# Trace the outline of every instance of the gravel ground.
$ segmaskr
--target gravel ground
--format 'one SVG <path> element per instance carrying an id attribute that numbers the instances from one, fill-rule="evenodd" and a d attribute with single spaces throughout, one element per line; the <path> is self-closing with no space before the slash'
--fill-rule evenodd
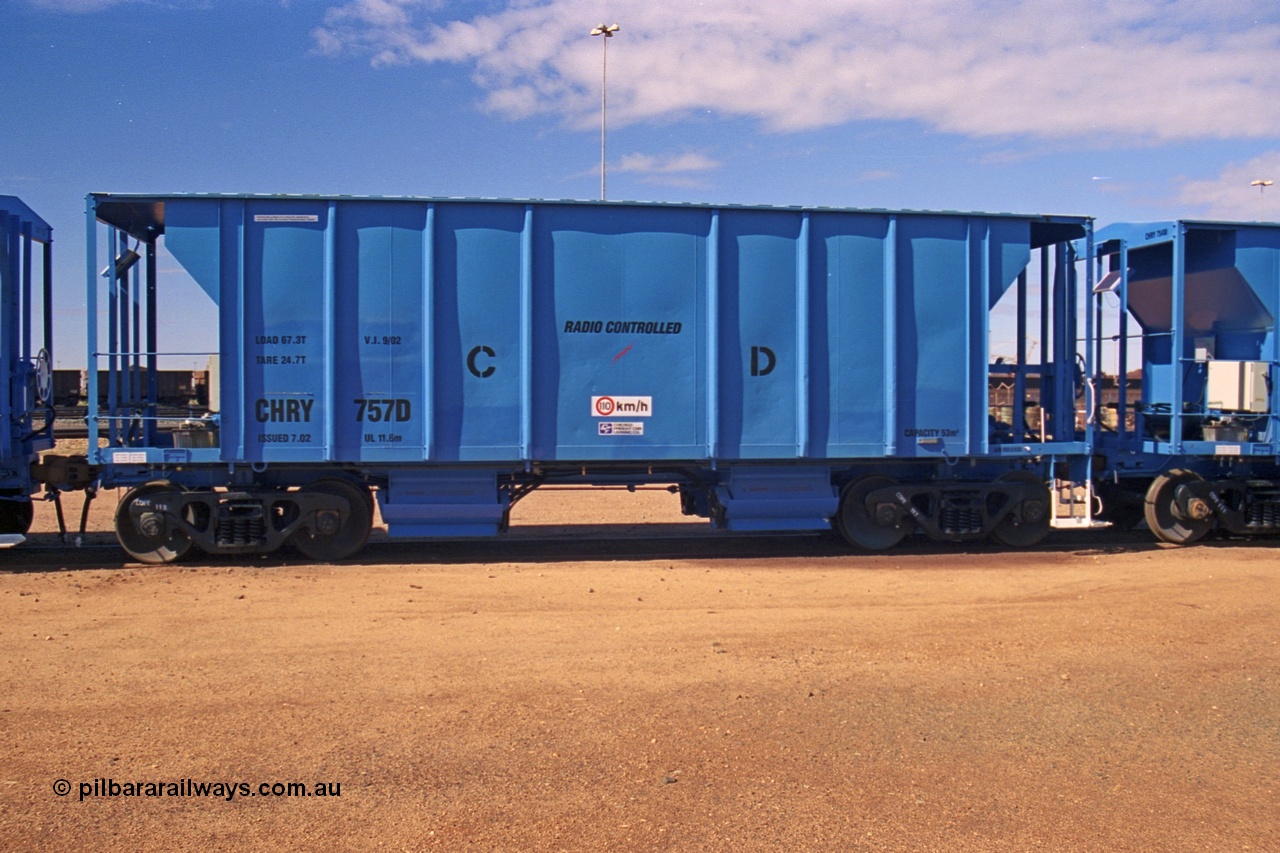
<path id="1" fill-rule="evenodd" d="M 8 760 L 0 777 L 0 850 L 375 849 L 402 850 L 1077 850 L 1280 851 L 1280 578 L 1274 545 L 1207 544 L 1187 549 L 1160 549 L 1143 535 L 1058 536 L 1032 553 L 913 544 L 881 555 L 850 555 L 830 537 L 732 537 L 683 521 L 666 493 L 537 493 L 517 508 L 512 536 L 497 542 L 397 544 L 378 534 L 358 561 L 322 567 L 276 557 L 251 562 L 206 558 L 158 568 L 135 565 L 109 543 L 111 495 L 94 509 L 88 547 L 59 550 L 46 506 L 30 543 L 0 554 L 0 730 Z M 297 782 L 312 796 L 273 796 L 271 786 Z"/>

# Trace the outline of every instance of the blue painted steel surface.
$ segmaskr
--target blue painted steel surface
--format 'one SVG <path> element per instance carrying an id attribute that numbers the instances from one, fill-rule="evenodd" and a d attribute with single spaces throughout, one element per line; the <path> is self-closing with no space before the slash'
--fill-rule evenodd
<path id="1" fill-rule="evenodd" d="M 917 479 L 954 478 L 957 459 L 989 460 L 991 477 L 1020 464 L 1042 465 L 1047 452 L 1083 457 L 1089 449 L 1073 418 L 1075 317 L 1058 318 L 1056 350 L 1019 369 L 1061 402 L 1047 432 L 995 434 L 988 407 L 990 311 L 1029 266 L 1033 251 L 1088 237 L 1088 219 L 994 214 L 647 204 L 272 196 L 142 196 L 95 194 L 89 199 L 91 222 L 108 225 L 108 254 L 159 240 L 211 298 L 218 318 L 220 393 L 215 446 L 204 448 L 129 431 L 129 403 L 116 388 L 105 411 L 91 411 L 91 428 L 115 430 L 112 448 L 99 452 L 104 482 L 141 483 L 167 463 L 166 477 L 199 485 L 248 483 L 298 484 L 338 468 L 377 485 L 385 516 L 403 532 L 440 535 L 499 528 L 512 490 L 620 470 L 618 483 L 675 482 L 689 492 L 689 506 L 707 514 L 712 492 L 728 526 L 765 529 L 821 527 L 835 511 L 840 488 L 863 464 L 889 459 Z M 1074 273 L 1065 254 L 1042 277 L 1058 276 L 1048 313 L 1070 311 Z M 123 311 L 109 348 L 124 365 L 137 330 Z M 103 282 L 90 274 L 91 311 Z"/>
<path id="2" fill-rule="evenodd" d="M 986 452 L 986 313 L 1029 261 L 1029 218 L 1009 216 L 543 203 L 527 205 L 496 202 L 174 197 L 164 199 L 166 246 L 222 305 L 223 458 L 228 461 L 517 461 L 525 459 L 775 459 L 923 455 L 936 446 L 958 456 Z M 531 337 L 531 398 L 523 400 L 521 343 Z M 708 376 L 715 372 L 715 436 L 708 436 Z M 597 396 L 615 400 L 617 414 L 592 407 Z M 524 277 L 533 279 L 532 305 L 521 303 Z M 521 448 L 526 420 L 533 440 L 528 453 Z M 532 248 L 532 271 L 524 270 L 526 245 Z"/>
<path id="3" fill-rule="evenodd" d="M 14 196 L 0 196 L 0 374 L 9 380 L 0 400 L 0 498 L 24 500 L 37 488 L 31 477 L 30 465 L 38 452 L 52 447 L 51 298 L 52 228 L 23 202 Z M 0 512 L 6 519 L 11 512 Z"/>

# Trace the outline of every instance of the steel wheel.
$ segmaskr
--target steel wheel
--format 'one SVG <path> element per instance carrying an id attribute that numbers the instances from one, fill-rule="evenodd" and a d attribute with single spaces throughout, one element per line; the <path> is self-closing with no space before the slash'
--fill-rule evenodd
<path id="1" fill-rule="evenodd" d="M 372 524 L 372 505 L 369 491 L 342 480 L 330 479 L 317 481 L 304 487 L 301 491 L 329 495 L 344 499 L 350 507 L 344 518 L 339 514 L 319 512 L 310 529 L 304 529 L 293 536 L 293 544 L 304 556 L 319 562 L 339 561 L 353 556 L 363 547 L 370 533 Z"/>
<path id="2" fill-rule="evenodd" d="M 1153 481 L 1147 492 L 1144 503 L 1144 515 L 1149 527 L 1158 539 L 1167 543 L 1178 545 L 1189 544 L 1203 537 L 1213 525 L 1210 519 L 1200 520 L 1185 518 L 1177 508 L 1174 498 L 1177 487 L 1182 484 L 1202 480 L 1200 476 L 1191 470 L 1175 469 L 1159 476 Z"/>
<path id="3" fill-rule="evenodd" d="M 998 544 L 1012 548 L 1028 548 L 1040 543 L 1050 533 L 1052 518 L 1052 495 L 1042 479 L 1030 471 L 1010 471 L 998 477 L 996 483 L 1023 483 L 1038 487 L 1037 495 L 1040 503 L 1038 513 L 1034 507 L 1028 508 L 1025 500 L 1022 507 L 1016 507 L 996 524 L 990 532 L 990 538 Z"/>
<path id="4" fill-rule="evenodd" d="M 880 475 L 870 475 L 849 483 L 843 490 L 835 520 L 836 528 L 845 540 L 856 547 L 868 550 L 884 550 L 897 544 L 906 536 L 907 529 L 899 524 L 891 526 L 879 523 L 866 504 L 867 497 L 876 490 L 897 485 L 897 481 L 889 477 Z"/>
<path id="5" fill-rule="evenodd" d="M 138 501 L 147 499 L 161 493 L 175 491 L 175 487 L 166 482 L 153 482 L 131 489 L 119 503 L 115 516 L 115 530 L 118 542 L 125 551 L 138 561 L 151 564 L 169 563 L 179 559 L 189 551 L 192 545 L 190 537 L 181 530 L 169 528 L 158 513 L 142 520 L 144 529 L 140 529 L 131 516 L 131 509 Z"/>

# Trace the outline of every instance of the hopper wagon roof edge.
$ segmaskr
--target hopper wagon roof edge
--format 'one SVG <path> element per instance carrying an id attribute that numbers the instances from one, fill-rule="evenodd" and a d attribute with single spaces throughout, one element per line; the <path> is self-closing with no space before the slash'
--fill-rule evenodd
<path id="1" fill-rule="evenodd" d="M 661 208 L 831 213 L 992 218 L 1021 220 L 1052 226 L 1053 234 L 1032 240 L 1036 246 L 1071 238 L 1066 235 L 1058 235 L 1057 227 L 1078 228 L 1093 218 L 1081 215 L 974 211 L 751 204 L 723 204 L 707 202 L 611 201 L 568 199 L 496 198 L 429 196 L 391 196 L 324 194 L 190 193 L 124 193 L 94 192 L 89 194 L 99 220 L 148 242 L 164 232 L 164 203 L 169 200 L 249 201 L 376 202 L 491 204 Z"/>

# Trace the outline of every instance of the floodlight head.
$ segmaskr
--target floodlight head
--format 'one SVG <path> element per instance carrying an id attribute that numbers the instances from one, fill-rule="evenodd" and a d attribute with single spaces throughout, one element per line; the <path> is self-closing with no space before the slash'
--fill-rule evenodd
<path id="1" fill-rule="evenodd" d="M 123 277 L 140 259 L 139 253 L 130 249 L 126 249 L 115 261 L 114 265 L 109 265 L 102 270 L 101 275 L 104 278 L 110 278 L 114 273 L 114 278 L 119 279 Z"/>
<path id="2" fill-rule="evenodd" d="M 593 29 L 590 34 L 593 36 L 603 35 L 607 38 L 613 37 L 614 33 L 618 32 L 620 28 L 617 23 L 610 25 L 603 23 Z"/>
<path id="3" fill-rule="evenodd" d="M 1271 180 L 1258 179 L 1251 182 L 1250 186 L 1259 187 L 1265 187 L 1272 186 L 1275 182 Z"/>

